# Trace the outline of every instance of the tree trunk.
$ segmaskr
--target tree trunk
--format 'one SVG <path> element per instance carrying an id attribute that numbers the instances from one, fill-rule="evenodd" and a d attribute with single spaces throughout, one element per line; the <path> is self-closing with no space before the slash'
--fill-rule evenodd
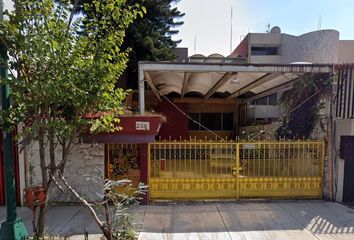
<path id="1" fill-rule="evenodd" d="M 36 236 L 41 237 L 43 237 L 45 229 L 45 221 L 47 206 L 47 200 L 44 205 L 40 207 L 37 224 L 38 228 L 37 231 Z"/>
<path id="2" fill-rule="evenodd" d="M 42 129 L 39 129 L 38 134 L 39 153 L 40 159 L 40 164 L 42 176 L 42 187 L 47 188 L 47 198 L 48 196 L 48 191 L 49 193 L 48 184 L 48 175 L 46 163 L 45 158 L 45 150 L 44 133 Z M 37 220 L 37 233 L 35 233 L 37 237 L 41 237 L 44 235 L 45 225 L 45 215 L 47 207 L 47 199 L 44 204 L 40 209 L 39 214 Z"/>
<path id="3" fill-rule="evenodd" d="M 103 231 L 104 236 L 106 239 L 107 240 L 112 240 L 113 238 L 112 237 L 112 233 L 107 229 Z"/>
<path id="4" fill-rule="evenodd" d="M 104 212 L 106 220 L 106 233 L 104 234 L 107 239 L 107 240 L 111 240 L 112 238 L 113 233 L 112 230 L 112 226 L 109 213 L 109 207 L 108 202 L 105 198 L 106 202 L 104 204 Z"/>

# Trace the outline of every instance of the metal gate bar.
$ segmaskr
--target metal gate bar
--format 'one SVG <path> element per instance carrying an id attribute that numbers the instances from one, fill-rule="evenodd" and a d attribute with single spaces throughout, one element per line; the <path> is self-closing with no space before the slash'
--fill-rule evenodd
<path id="1" fill-rule="evenodd" d="M 321 198 L 322 194 L 323 163 L 324 155 L 324 143 L 315 141 L 269 142 L 242 143 L 230 142 L 192 142 L 183 141 L 179 142 L 157 142 L 150 145 L 150 171 L 149 182 L 151 199 L 200 199 L 231 198 L 235 199 L 260 197 L 265 198 L 288 198 L 292 197 L 313 198 Z"/>

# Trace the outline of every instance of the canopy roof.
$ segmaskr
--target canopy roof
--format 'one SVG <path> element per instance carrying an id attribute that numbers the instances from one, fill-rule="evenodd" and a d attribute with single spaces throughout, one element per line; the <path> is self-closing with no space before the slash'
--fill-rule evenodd
<path id="1" fill-rule="evenodd" d="M 206 58 L 198 57 L 198 61 L 180 62 L 139 62 L 139 82 L 140 108 L 143 107 L 143 80 L 147 82 L 158 98 L 160 94 L 168 95 L 173 94 L 183 98 L 189 96 L 198 97 L 206 99 L 213 97 L 228 99 L 242 98 L 248 101 L 271 94 L 285 88 L 291 87 L 293 82 L 303 73 L 334 73 L 334 66 L 331 64 L 312 64 L 306 63 L 284 64 L 241 64 L 234 59 L 217 57 L 211 58 Z"/>

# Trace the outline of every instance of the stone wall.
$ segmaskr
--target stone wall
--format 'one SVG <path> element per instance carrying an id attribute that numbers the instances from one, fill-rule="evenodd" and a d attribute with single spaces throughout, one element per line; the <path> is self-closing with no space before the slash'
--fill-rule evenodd
<path id="1" fill-rule="evenodd" d="M 70 185 L 89 201 L 98 201 L 102 195 L 103 191 L 104 182 L 103 178 L 104 174 L 104 144 L 79 144 L 73 148 L 69 156 L 66 168 L 65 176 Z M 39 186 L 41 182 L 41 176 L 39 156 L 38 142 L 34 142 L 27 146 L 25 151 L 26 159 L 26 182 L 27 186 Z M 63 184 L 59 184 L 63 186 L 64 192 L 54 185 L 49 193 L 49 200 L 52 202 L 79 202 L 72 193 L 67 190 Z M 56 152 L 57 157 L 61 157 L 60 147 Z M 45 157 L 49 162 L 49 155 Z"/>
<path id="2" fill-rule="evenodd" d="M 287 34 L 282 34 L 282 41 L 280 49 L 281 63 L 303 62 L 322 63 L 336 63 L 339 46 L 339 32 L 335 30 L 321 30 L 307 33 L 299 36 L 294 36 Z"/>

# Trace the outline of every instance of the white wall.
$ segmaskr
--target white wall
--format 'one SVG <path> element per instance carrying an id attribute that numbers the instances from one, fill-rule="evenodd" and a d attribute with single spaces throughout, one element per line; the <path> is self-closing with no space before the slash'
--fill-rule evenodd
<path id="1" fill-rule="evenodd" d="M 275 118 L 280 118 L 279 105 L 248 105 L 247 112 L 247 116 L 248 122 L 254 122 L 254 119 L 259 118 L 269 119 L 270 118 L 274 119 Z"/>

